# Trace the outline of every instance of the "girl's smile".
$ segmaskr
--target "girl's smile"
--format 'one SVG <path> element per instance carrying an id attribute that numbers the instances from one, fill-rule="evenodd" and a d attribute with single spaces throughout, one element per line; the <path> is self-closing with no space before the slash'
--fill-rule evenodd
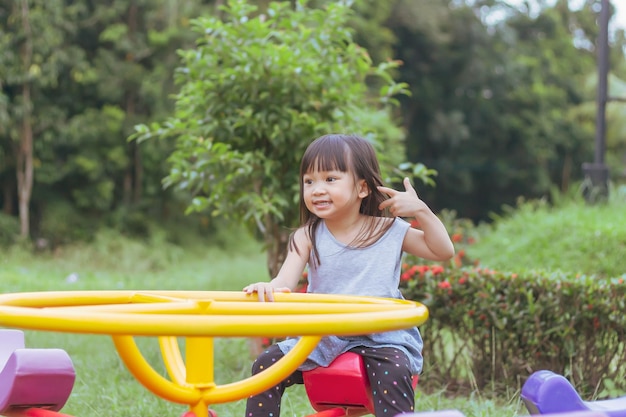
<path id="1" fill-rule="evenodd" d="M 358 213 L 358 209 L 361 200 L 366 194 L 362 197 L 357 189 L 352 173 L 333 170 L 331 171 L 313 171 L 308 173 L 303 176 L 303 195 L 305 204 L 310 211 L 321 218 L 328 218 L 333 216 L 338 213 L 345 213 L 345 209 L 351 209 Z"/>

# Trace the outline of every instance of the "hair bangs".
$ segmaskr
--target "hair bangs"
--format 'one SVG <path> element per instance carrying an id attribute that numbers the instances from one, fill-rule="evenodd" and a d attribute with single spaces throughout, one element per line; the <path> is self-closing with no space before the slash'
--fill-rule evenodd
<path id="1" fill-rule="evenodd" d="M 301 176 L 309 172 L 316 171 L 331 171 L 335 170 L 345 172 L 349 171 L 349 161 L 350 155 L 349 148 L 339 135 L 327 135 L 320 138 L 311 144 L 303 156 L 301 164 Z"/>

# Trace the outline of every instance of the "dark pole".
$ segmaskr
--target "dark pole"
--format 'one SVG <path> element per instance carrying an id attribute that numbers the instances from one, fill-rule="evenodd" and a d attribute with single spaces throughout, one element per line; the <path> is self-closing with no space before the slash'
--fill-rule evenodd
<path id="1" fill-rule="evenodd" d="M 599 22 L 599 35 L 597 41 L 597 62 L 598 76 L 597 99 L 596 127 L 595 142 L 595 155 L 593 163 L 584 163 L 582 167 L 585 177 L 585 181 L 584 194 L 587 201 L 592 202 L 608 198 L 608 167 L 605 165 L 604 160 L 606 149 L 605 141 L 606 131 L 606 107 L 608 100 L 608 83 L 609 61 L 608 32 L 608 26 L 610 15 L 609 4 L 609 0 L 602 0 Z"/>

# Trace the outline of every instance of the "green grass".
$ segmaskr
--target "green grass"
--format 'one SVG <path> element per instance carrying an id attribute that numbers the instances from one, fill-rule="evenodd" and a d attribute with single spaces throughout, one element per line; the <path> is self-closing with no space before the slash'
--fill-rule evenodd
<path id="1" fill-rule="evenodd" d="M 264 253 L 259 245 L 244 238 L 237 238 L 236 232 L 231 243 L 210 246 L 192 245 L 185 249 L 162 242 L 143 243 L 108 234 L 99 235 L 92 244 L 67 247 L 56 252 L 34 256 L 20 248 L 4 251 L 0 260 L 0 283 L 3 293 L 28 291 L 67 290 L 102 290 L 167 289 L 192 290 L 239 290 L 249 282 L 268 278 Z M 38 331 L 26 331 L 26 338 L 28 347 L 55 347 L 65 349 L 73 360 L 77 375 L 73 393 L 62 412 L 81 417 L 180 416 L 188 407 L 170 403 L 151 394 L 132 377 L 118 357 L 109 336 L 80 335 Z M 475 392 L 468 396 L 450 397 L 443 389 L 439 392 L 425 394 L 418 388 L 416 395 L 416 411 L 459 409 L 469 417 L 487 416 L 508 417 L 526 413 L 521 406 L 518 394 L 508 398 L 492 398 L 484 393 Z M 219 384 L 237 381 L 248 376 L 252 360 L 247 339 L 215 339 L 215 380 Z M 313 412 L 302 386 L 289 388 L 284 398 L 282 417 L 303 416 Z M 155 338 L 136 338 L 145 358 L 158 370 L 164 374 L 158 347 Z M 212 405 L 220 417 L 244 416 L 245 400 L 230 403 Z"/>
<path id="2" fill-rule="evenodd" d="M 467 252 L 470 258 L 478 259 L 482 266 L 503 271 L 521 272 L 532 270 L 564 271 L 574 273 L 612 277 L 622 276 L 626 268 L 626 188 L 619 188 L 613 191 L 611 201 L 605 204 L 589 205 L 578 199 L 566 199 L 558 203 L 555 207 L 537 202 L 526 202 L 519 205 L 510 214 L 498 219 L 487 233 L 483 233 L 477 243 L 468 247 Z"/>

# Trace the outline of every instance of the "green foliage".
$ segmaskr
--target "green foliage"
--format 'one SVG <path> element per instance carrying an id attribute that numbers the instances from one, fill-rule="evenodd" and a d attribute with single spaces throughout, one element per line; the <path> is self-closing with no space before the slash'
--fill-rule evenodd
<path id="1" fill-rule="evenodd" d="M 429 307 L 429 321 L 420 328 L 427 342 L 424 353 L 428 363 L 425 367 L 424 380 L 435 387 L 446 384 L 504 389 L 521 386 L 521 382 L 534 371 L 547 368 L 568 376 L 587 397 L 606 380 L 616 382 L 623 391 L 626 387 L 623 383 L 626 369 L 623 359 L 625 353 L 626 319 L 623 314 L 626 296 L 626 274 L 612 278 L 541 271 L 522 273 L 501 272 L 479 267 L 447 268 L 406 264 L 403 276 L 403 292 L 406 298 L 422 302 Z"/>
<path id="2" fill-rule="evenodd" d="M 592 159 L 592 138 L 571 111 L 584 99 L 584 78 L 595 73 L 594 54 L 572 41 L 572 37 L 595 39 L 595 34 L 579 22 L 585 18 L 596 18 L 588 7 L 576 15 L 563 1 L 553 7 L 544 6 L 534 14 L 504 6 L 501 2 L 461 2 L 448 8 L 441 2 L 431 2 L 421 17 L 409 18 L 418 15 L 419 2 L 398 2 L 389 23 L 398 39 L 394 57 L 405 62 L 398 70 L 399 79 L 411 85 L 412 97 L 402 99 L 403 118 L 407 127 L 407 151 L 409 160 L 422 162 L 439 173 L 436 189 L 427 189 L 423 196 L 436 207 L 454 209 L 464 217 L 485 221 L 489 212 L 499 211 L 503 204 L 513 204 L 518 196 L 539 197 L 549 192 L 553 185 L 565 190 L 579 176 L 581 163 Z M 506 17 L 491 21 L 492 13 Z"/>
<path id="3" fill-rule="evenodd" d="M 75 206 L 66 201 L 55 199 L 44 208 L 37 232 L 42 248 L 54 248 L 60 245 L 67 244 L 73 242 L 82 242 L 89 241 L 92 237 L 98 226 L 85 215 L 80 213 Z"/>
<path id="4" fill-rule="evenodd" d="M 483 233 L 476 244 L 467 248 L 468 256 L 479 260 L 484 267 L 508 271 L 522 272 L 537 269 L 594 275 L 606 277 L 615 277 L 626 271 L 626 259 L 623 255 L 626 249 L 626 195 L 623 188 L 613 188 L 610 193 L 610 202 L 606 204 L 587 205 L 578 198 L 561 197 L 555 208 L 544 201 L 520 201 L 515 208 L 509 208 L 504 216 L 496 217 L 488 233 Z"/>
<path id="5" fill-rule="evenodd" d="M 432 381 L 435 387 L 445 383 L 451 391 L 489 388 L 501 392 L 519 388 L 529 374 L 540 369 L 549 369 L 566 375 L 587 397 L 608 396 L 626 388 L 623 383 L 626 370 L 622 359 L 626 353 L 624 316 L 626 279 L 623 255 L 626 242 L 625 194 L 623 187 L 611 189 L 611 199 L 604 205 L 588 205 L 579 197 L 553 193 L 551 205 L 544 201 L 527 201 L 506 210 L 507 214 L 496 218 L 492 225 L 482 224 L 477 227 L 466 219 L 458 219 L 454 211 L 443 211 L 441 216 L 456 247 L 456 255 L 450 263 L 425 263 L 412 257 L 406 257 L 400 284 L 406 297 L 426 304 L 430 310 L 430 320 L 421 328 L 425 340 L 427 364 L 424 375 L 425 384 Z"/>
<path id="6" fill-rule="evenodd" d="M 293 196 L 297 188 L 297 160 L 311 139 L 323 133 L 340 130 L 368 132 L 367 120 L 360 119 L 355 123 L 355 111 L 367 101 L 365 78 L 373 72 L 367 53 L 352 42 L 350 32 L 345 25 L 350 10 L 340 4 L 330 4 L 326 10 L 308 9 L 305 3 L 299 3 L 294 11 L 288 3 L 271 3 L 265 15 L 252 17 L 257 8 L 242 1 L 234 1 L 224 8 L 225 23 L 213 17 L 201 17 L 193 22 L 195 30 L 202 35 L 195 50 L 180 51 L 184 66 L 179 70 L 177 79 L 182 88 L 177 100 L 176 118 L 150 130 L 147 126 L 138 126 L 138 138 L 152 135 L 177 137 L 176 150 L 168 160 L 173 165 L 165 185 L 176 185 L 189 190 L 195 195 L 189 210 L 203 211 L 208 209 L 212 214 L 240 217 L 254 228 L 264 223 L 267 214 L 288 226 L 294 226 Z M 382 98 L 388 99 L 402 89 L 387 78 L 389 85 Z M 380 69 L 377 75 L 386 76 L 386 70 Z"/>
<path id="7" fill-rule="evenodd" d="M 0 213 L 0 248 L 9 246 L 17 242 L 19 236 L 20 228 L 18 219 L 12 216 L 9 216 L 1 212 Z"/>
<path id="8" fill-rule="evenodd" d="M 161 124 L 137 126 L 136 139 L 174 137 L 177 147 L 168 159 L 171 169 L 164 182 L 166 186 L 180 188 L 193 194 L 188 211 L 197 211 L 242 221 L 252 232 L 259 231 L 264 237 L 269 249 L 270 269 L 276 272 L 277 258 L 284 252 L 287 230 L 298 225 L 298 208 L 295 199 L 298 194 L 298 173 L 300 157 L 311 140 L 322 134 L 339 131 L 362 134 L 372 140 L 380 150 L 386 150 L 389 143 L 394 143 L 395 149 L 390 160 L 397 158 L 398 131 L 389 139 L 382 135 L 392 132 L 393 124 L 380 105 L 394 102 L 394 96 L 404 91 L 404 84 L 395 84 L 390 73 L 398 64 L 388 61 L 374 67 L 367 52 L 353 42 L 347 23 L 352 11 L 342 2 L 331 2 L 323 9 L 308 8 L 307 1 L 270 3 L 261 15 L 253 4 L 241 0 L 228 2 L 222 9 L 222 20 L 211 16 L 197 18 L 191 23 L 198 36 L 196 48 L 179 51 L 183 64 L 176 74 L 181 93 L 177 95 L 175 116 Z M 365 81 L 372 76 L 382 82 L 378 96 L 371 97 Z"/>

